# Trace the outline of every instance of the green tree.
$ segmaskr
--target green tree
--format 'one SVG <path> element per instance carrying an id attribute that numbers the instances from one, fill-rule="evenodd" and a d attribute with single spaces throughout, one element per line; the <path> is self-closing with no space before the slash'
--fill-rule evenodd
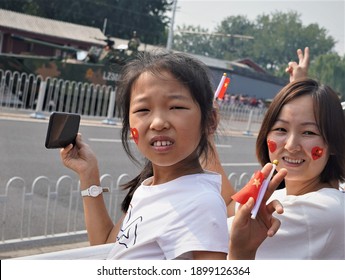
<path id="1" fill-rule="evenodd" d="M 254 23 L 250 22 L 245 16 L 230 16 L 221 21 L 221 23 L 215 28 L 215 32 L 213 32 L 217 35 L 213 37 L 212 43 L 212 47 L 215 51 L 217 57 L 227 60 L 235 60 L 239 58 L 243 58 L 252 55 L 253 37 L 255 40 L 255 28 Z"/>
<path id="2" fill-rule="evenodd" d="M 181 26 L 177 26 L 177 29 L 174 34 L 174 43 L 173 48 L 177 50 L 189 53 L 201 55 L 206 56 L 213 56 L 214 54 L 210 45 L 211 41 L 208 29 L 203 28 L 199 26 L 193 27 L 195 26 L 188 26 L 185 25 Z"/>
<path id="3" fill-rule="evenodd" d="M 296 49 L 308 46 L 313 50 L 313 54 L 316 56 L 320 54 L 330 52 L 334 46 L 334 39 L 328 35 L 324 28 L 320 28 L 317 24 L 311 24 L 304 27 L 297 12 L 292 12 L 286 13 L 276 12 L 269 15 L 261 15 L 257 17 L 254 26 L 255 39 L 248 54 L 259 64 L 273 74 L 281 73 L 283 69 L 285 69 L 287 62 L 295 58 Z"/>
<path id="4" fill-rule="evenodd" d="M 210 43 L 198 45 L 197 49 L 191 50 L 197 44 L 193 43 L 198 35 L 181 35 L 182 38 L 178 38 L 179 44 L 175 45 L 178 50 L 189 50 L 190 52 L 202 54 L 207 53 L 211 54 L 216 58 L 228 60 L 235 60 L 240 58 L 249 57 L 265 69 L 272 74 L 280 76 L 285 75 L 284 71 L 288 62 L 295 59 L 296 49 L 309 46 L 313 52 L 314 57 L 321 54 L 330 53 L 335 44 L 334 40 L 331 36 L 327 36 L 327 30 L 318 26 L 318 24 L 303 25 L 299 13 L 291 11 L 287 13 L 275 12 L 268 15 L 264 14 L 258 16 L 253 22 L 249 20 L 244 16 L 233 16 L 225 18 L 211 33 L 220 35 L 218 36 L 209 37 Z M 255 39 L 245 39 L 247 35 Z M 192 25 L 187 28 L 193 30 Z M 232 37 L 227 34 L 232 34 Z M 187 47 L 182 44 L 188 45 Z"/>
<path id="5" fill-rule="evenodd" d="M 38 16 L 85 25 L 97 27 L 102 29 L 106 18 L 107 24 L 106 34 L 116 37 L 127 39 L 131 38 L 133 31 L 137 32 L 139 38 L 144 42 L 150 44 L 165 44 L 167 37 L 167 28 L 171 18 L 166 17 L 166 12 L 171 10 L 172 0 L 81 0 L 77 1 L 63 0 L 1 0 L 0 4 L 0 8 L 11 10 Z"/>
<path id="6" fill-rule="evenodd" d="M 314 78 L 325 84 L 329 85 L 336 91 L 337 91 L 343 101 L 345 100 L 345 54 L 342 58 L 337 54 L 332 53 L 328 54 L 320 55 L 313 60 L 310 65 L 310 72 L 309 70 L 310 77 Z"/>

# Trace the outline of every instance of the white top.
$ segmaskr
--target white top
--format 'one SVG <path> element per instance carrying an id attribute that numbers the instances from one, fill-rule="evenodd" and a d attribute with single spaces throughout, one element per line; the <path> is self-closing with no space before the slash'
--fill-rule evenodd
<path id="1" fill-rule="evenodd" d="M 256 259 L 317 259 L 321 260 L 334 259 L 345 259 L 345 194 L 337 189 L 324 188 L 318 191 L 299 196 L 287 195 L 285 189 L 275 191 L 270 200 L 275 199 L 279 200 L 282 204 L 285 212 L 281 215 L 274 214 L 281 222 L 281 226 L 275 236 L 267 238 L 259 248 L 256 255 Z"/>
<path id="2" fill-rule="evenodd" d="M 201 174 L 196 174 L 184 176 L 163 184 L 151 186 L 152 178 L 147 179 L 135 192 L 117 239 L 108 257 L 112 259 L 147 259 L 152 260 L 173 259 L 177 258 L 186 259 L 192 258 L 192 251 L 210 251 L 227 253 L 228 249 L 227 215 L 225 203 L 220 193 L 221 183 L 221 175 L 214 173 L 208 172 Z"/>

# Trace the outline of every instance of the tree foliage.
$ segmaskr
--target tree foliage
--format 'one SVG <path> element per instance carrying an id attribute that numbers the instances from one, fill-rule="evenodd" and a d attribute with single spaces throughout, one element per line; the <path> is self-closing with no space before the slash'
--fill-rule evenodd
<path id="1" fill-rule="evenodd" d="M 329 85 L 336 91 L 337 91 L 343 101 L 345 100 L 345 54 L 342 58 L 338 54 L 332 53 L 328 54 L 318 55 L 312 62 L 310 66 L 310 69 L 309 73 L 311 77 L 316 79 L 325 84 Z"/>
<path id="2" fill-rule="evenodd" d="M 268 15 L 259 16 L 256 21 L 255 30 L 256 35 L 253 46 L 253 52 L 252 54 L 256 61 L 272 73 L 274 73 L 286 67 L 286 63 L 292 59 L 295 59 L 296 50 L 299 48 L 303 48 L 308 45 L 312 51 L 314 56 L 318 56 L 320 54 L 330 52 L 334 45 L 334 39 L 331 37 L 326 35 L 326 30 L 323 28 L 319 28 L 317 24 L 311 24 L 305 27 L 303 26 L 299 15 L 295 12 L 284 13 L 276 12 L 270 16 Z"/>
<path id="3" fill-rule="evenodd" d="M 314 57 L 324 53 L 330 52 L 335 43 L 333 38 L 329 36 L 324 28 L 320 28 L 317 24 L 311 24 L 307 26 L 303 26 L 298 13 L 294 12 L 283 13 L 279 12 L 275 12 L 270 15 L 259 15 L 253 23 L 247 21 L 243 21 L 244 27 L 238 27 L 235 29 L 236 33 L 245 31 L 254 37 L 253 41 L 243 46 L 243 50 L 237 51 L 241 55 L 249 56 L 264 68 L 273 74 L 285 69 L 287 62 L 295 58 L 296 50 L 305 46 L 309 46 L 313 52 Z M 223 32 L 221 31 L 232 32 L 233 20 L 231 18 L 224 22 L 217 28 L 217 32 Z M 227 25 L 230 29 L 224 29 Z M 238 33 L 245 35 L 246 33 Z M 237 19 L 236 23 L 240 22 Z"/>
<path id="4" fill-rule="evenodd" d="M 289 60 L 295 59 L 296 49 L 308 46 L 313 50 L 313 55 L 317 56 L 331 51 L 335 44 L 334 40 L 331 36 L 327 36 L 327 31 L 316 24 L 311 24 L 304 27 L 297 12 L 290 12 L 286 13 L 276 12 L 269 15 L 259 15 L 253 23 L 244 16 L 233 16 L 225 18 L 215 29 L 211 34 L 215 35 L 209 35 L 209 43 L 201 45 L 205 48 L 200 51 L 202 53 L 212 53 L 216 58 L 230 60 L 249 57 L 268 71 L 272 73 L 279 73 Z M 191 48 L 188 42 L 193 41 L 202 36 L 195 34 L 186 36 L 182 34 L 182 38 L 178 38 L 177 49 L 184 51 Z M 253 37 L 254 39 L 247 38 L 247 36 Z M 186 45 L 179 43 L 184 41 Z M 194 27 L 189 27 L 192 31 Z"/>
<path id="5" fill-rule="evenodd" d="M 210 42 L 210 37 L 208 34 L 208 29 L 203 28 L 199 26 L 193 27 L 195 26 L 190 26 L 182 25 L 184 26 L 179 26 L 177 30 L 174 35 L 174 49 L 181 50 L 185 52 L 195 54 L 207 56 L 213 56 L 214 54 L 211 47 Z M 195 36 L 196 33 L 199 36 Z"/>
<path id="6" fill-rule="evenodd" d="M 215 33 L 220 35 L 214 37 L 213 46 L 214 50 L 219 53 L 218 57 L 222 57 L 227 60 L 234 60 L 239 58 L 248 57 L 251 55 L 251 51 L 253 43 L 253 39 L 246 39 L 246 37 L 238 37 L 241 36 L 248 36 L 253 37 L 255 33 L 254 27 L 255 28 L 254 24 L 247 19 L 247 17 L 241 16 L 231 16 L 224 19 L 215 29 Z"/>
<path id="7" fill-rule="evenodd" d="M 253 34 L 253 26 L 246 18 L 239 16 L 235 17 L 229 17 L 222 21 L 221 25 L 213 32 L 209 32 L 209 30 L 201 27 L 202 26 L 193 27 L 195 26 L 178 26 L 177 31 L 174 37 L 174 48 L 177 50 L 202 55 L 223 59 L 230 60 L 236 59 L 240 57 L 246 56 L 246 51 L 248 40 L 243 38 L 239 39 L 235 35 L 242 34 Z"/>
<path id="8" fill-rule="evenodd" d="M 211 32 L 200 27 L 187 26 L 177 27 L 178 32 L 184 29 L 184 32 L 180 32 L 178 36 L 175 36 L 174 47 L 177 50 L 228 60 L 234 60 L 248 57 L 275 76 L 286 77 L 285 69 L 289 61 L 297 61 L 296 50 L 299 48 L 310 47 L 311 55 L 310 75 L 324 83 L 329 85 L 345 98 L 345 56 L 342 58 L 337 54 L 332 51 L 335 45 L 334 37 L 328 36 L 326 29 L 318 26 L 315 22 L 306 26 L 301 23 L 300 15 L 296 12 L 292 11 L 287 13 L 275 12 L 268 15 L 264 14 L 260 15 L 253 21 L 248 20 L 246 16 L 231 16 L 222 20 L 218 26 Z M 252 36 L 255 39 L 251 39 L 246 36 Z"/>
<path id="9" fill-rule="evenodd" d="M 165 44 L 167 37 L 166 30 L 170 20 L 166 15 L 167 11 L 171 10 L 172 0 L 81 0 L 77 1 L 63 0 L 1 0 L 0 4 L 0 8 L 53 19 L 70 22 L 78 24 L 97 27 L 103 30 L 104 23 L 107 22 L 105 33 L 115 37 L 126 39 L 130 39 L 135 30 L 142 41 L 149 44 Z"/>

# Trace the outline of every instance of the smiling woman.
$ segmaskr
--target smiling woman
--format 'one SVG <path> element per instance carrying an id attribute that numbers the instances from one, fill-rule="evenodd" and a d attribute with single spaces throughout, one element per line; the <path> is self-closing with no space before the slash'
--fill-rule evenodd
<path id="1" fill-rule="evenodd" d="M 343 183 L 345 179 L 345 129 L 335 129 L 345 127 L 344 114 L 338 96 L 329 86 L 321 85 L 310 79 L 301 79 L 291 83 L 282 89 L 274 99 L 267 112 L 257 139 L 257 155 L 260 163 L 264 164 L 275 159 L 280 160 L 277 169 L 285 168 L 288 172 L 284 180 L 285 188 L 275 192 L 272 198 L 278 199 L 284 205 L 284 213 L 279 216 L 281 223 L 281 228 L 273 238 L 266 239 L 258 250 L 256 259 L 345 259 L 345 194 L 339 190 L 339 182 Z"/>

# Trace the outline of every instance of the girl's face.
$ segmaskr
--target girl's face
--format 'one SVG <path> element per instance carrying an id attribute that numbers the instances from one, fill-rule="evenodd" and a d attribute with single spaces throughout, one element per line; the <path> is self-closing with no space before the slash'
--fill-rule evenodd
<path id="1" fill-rule="evenodd" d="M 315 120 L 312 99 L 311 95 L 306 95 L 297 98 L 290 102 L 284 105 L 276 121 L 267 137 L 267 143 L 269 151 L 269 155 L 271 162 L 275 159 L 279 160 L 278 168 L 286 168 L 288 172 L 285 179 L 287 188 L 290 182 L 298 182 L 302 186 L 308 184 L 308 182 L 319 182 L 319 177 L 325 166 L 329 157 L 329 150 L 321 135 Z"/>
<path id="2" fill-rule="evenodd" d="M 172 166 L 182 162 L 191 155 L 194 161 L 197 157 L 195 152 L 198 146 L 201 134 L 200 133 L 201 114 L 200 107 L 193 100 L 189 89 L 175 79 L 169 72 L 163 72 L 164 78 L 155 76 L 148 72 L 144 72 L 138 79 L 133 86 L 131 92 L 129 115 L 129 120 L 133 139 L 141 153 L 152 162 L 153 165 L 160 166 Z"/>

